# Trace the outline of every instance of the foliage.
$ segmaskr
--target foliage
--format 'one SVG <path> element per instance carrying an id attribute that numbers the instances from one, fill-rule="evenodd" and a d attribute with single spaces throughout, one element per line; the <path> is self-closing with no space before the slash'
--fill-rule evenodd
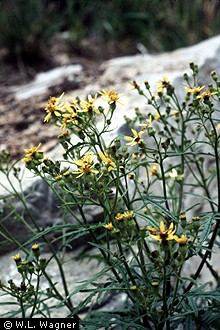
<path id="1" fill-rule="evenodd" d="M 201 40 L 219 33 L 219 17 L 220 13 L 219 6 L 219 1 L 206 1 L 200 0 L 184 2 L 180 0 L 169 0 L 165 1 L 157 0 L 138 0 L 134 1 L 130 0 L 106 1 L 92 1 L 67 0 L 67 4 L 65 16 L 65 22 L 66 28 L 72 32 L 72 38 L 78 41 L 83 37 L 94 36 L 102 41 L 113 40 L 121 40 L 125 43 L 128 39 L 133 41 L 133 43 L 142 43 L 147 50 L 153 50 L 160 51 L 169 50 L 188 45 L 193 44 Z"/>
<path id="2" fill-rule="evenodd" d="M 31 57 L 32 59 L 37 59 L 37 57 L 42 56 L 42 53 L 46 51 L 49 41 L 60 28 L 61 24 L 61 19 L 54 20 L 55 8 L 47 5 L 45 0 L 41 0 L 37 1 L 33 0 L 2 0 L 0 6 L 0 40 L 9 51 L 11 55 L 12 55 L 19 59 L 26 60 Z"/>
<path id="3" fill-rule="evenodd" d="M 152 93 L 152 88 L 146 80 L 141 87 L 135 80 L 130 84 L 132 89 L 145 99 L 149 112 L 137 108 L 133 119 L 125 117 L 129 128 L 129 135 L 115 134 L 112 128 L 113 119 L 124 107 L 123 97 L 114 90 L 102 90 L 96 95 L 89 95 L 86 101 L 78 97 L 64 100 L 64 93 L 58 97 L 52 96 L 45 107 L 46 114 L 44 121 L 58 126 L 63 130 L 58 139 L 64 151 L 62 160 L 54 160 L 45 156 L 40 144 L 25 150 L 24 163 L 33 174 L 46 182 L 60 200 L 60 207 L 73 218 L 76 224 L 70 221 L 44 229 L 40 228 L 32 215 L 33 235 L 22 245 L 7 231 L 4 212 L 1 224 L 1 235 L 15 244 L 27 257 L 23 260 L 19 253 L 13 257 L 21 277 L 20 286 L 10 278 L 8 284 L 1 282 L 1 291 L 17 298 L 18 310 L 10 316 L 21 314 L 25 317 L 41 316 L 47 318 L 55 307 L 66 306 L 68 310 L 67 317 L 87 312 L 84 318 L 80 319 L 81 328 L 94 329 L 118 325 L 120 329 L 129 329 L 131 324 L 133 329 L 176 329 L 180 323 L 184 329 L 202 328 L 219 329 L 219 307 L 220 299 L 219 276 L 215 264 L 211 265 L 210 258 L 219 247 L 218 241 L 220 206 L 219 121 L 220 81 L 215 72 L 211 73 L 213 83 L 207 86 L 198 85 L 198 66 L 190 62 L 192 77 L 184 74 L 186 92 L 183 100 L 178 98 L 174 87 L 166 76 L 157 83 L 157 93 Z M 73 290 L 69 290 L 63 268 L 64 262 L 60 255 L 62 251 L 79 237 L 90 233 L 90 244 L 96 254 L 82 253 L 78 258 L 96 260 L 103 268 L 94 275 L 86 279 Z M 28 208 L 24 194 L 14 188 L 10 173 L 22 184 L 21 173 L 16 166 L 10 165 L 8 153 L 4 152 L 1 157 L 1 170 L 10 182 L 13 194 Z M 64 294 L 57 290 L 56 285 L 48 274 L 50 263 L 53 259 L 58 263 Z M 102 208 L 103 219 L 94 223 L 89 222 L 88 205 Z M 119 297 L 122 293 L 124 298 L 113 311 L 98 309 L 106 300 Z M 47 234 L 58 230 L 63 242 L 57 250 L 47 239 Z M 210 273 L 213 287 L 200 278 L 205 266 Z M 194 262 L 195 256 L 199 263 L 193 274 L 187 273 L 186 266 Z M 71 298 L 82 293 L 87 294 L 74 307 Z M 43 259 L 43 250 L 46 246 L 52 254 L 49 260 Z M 41 286 L 41 275 L 46 277 L 48 287 L 45 291 Z M 48 306 L 51 297 L 58 302 L 53 307 Z M 112 139 L 107 146 L 105 141 L 111 132 Z M 31 254 L 27 247 L 32 243 Z M 31 282 L 35 274 L 37 281 Z M 7 197 L 1 199 L 7 203 Z"/>
<path id="4" fill-rule="evenodd" d="M 87 38 L 94 40 L 94 48 L 98 45 L 104 55 L 106 50 L 103 45 L 108 41 L 118 41 L 119 50 L 128 53 L 138 50 L 160 51 L 169 50 L 193 44 L 219 33 L 220 23 L 219 0 L 206 1 L 200 0 L 191 1 L 171 0 L 162 1 L 158 0 L 135 0 L 119 0 L 115 1 L 89 0 L 84 1 L 80 0 L 53 0 L 3 0 L 0 4 L 0 40 L 13 56 L 26 60 L 30 58 L 34 59 L 43 53 L 48 55 L 48 50 L 53 41 L 54 34 L 58 31 L 70 31 L 68 41 L 72 50 L 80 49 L 81 41 Z M 89 48 L 84 50 L 89 55 Z"/>

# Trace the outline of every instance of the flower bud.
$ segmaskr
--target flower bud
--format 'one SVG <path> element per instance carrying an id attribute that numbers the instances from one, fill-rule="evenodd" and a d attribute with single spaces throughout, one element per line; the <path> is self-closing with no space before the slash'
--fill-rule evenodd
<path id="1" fill-rule="evenodd" d="M 38 266 L 39 270 L 40 270 L 44 271 L 47 265 L 46 259 L 42 258 L 39 260 L 39 262 Z"/>
<path id="2" fill-rule="evenodd" d="M 19 263 L 20 265 L 21 259 L 20 253 L 19 253 L 14 256 L 12 256 L 12 258 L 18 266 Z"/>
<path id="3" fill-rule="evenodd" d="M 183 77 L 185 81 L 186 79 L 187 83 L 189 78 L 187 73 L 184 73 Z"/>
<path id="4" fill-rule="evenodd" d="M 185 228 L 187 224 L 186 219 L 186 214 L 184 213 L 182 214 L 180 214 L 179 219 L 180 219 L 182 228 Z"/>
<path id="5" fill-rule="evenodd" d="M 151 137 L 155 135 L 156 134 L 156 130 L 152 127 L 150 127 L 146 130 L 148 131 L 148 135 Z"/>
<path id="6" fill-rule="evenodd" d="M 127 153 L 128 149 L 127 146 L 123 146 L 121 150 L 123 154 Z"/>
<path id="7" fill-rule="evenodd" d="M 106 175 L 104 176 L 108 175 L 108 168 L 106 166 L 102 166 L 101 169 L 101 173 L 102 171 L 103 175 Z"/>
<path id="8" fill-rule="evenodd" d="M 32 244 L 32 250 L 35 257 L 38 258 L 40 256 L 40 252 L 39 245 L 38 244 L 34 244 L 33 246 Z"/>
<path id="9" fill-rule="evenodd" d="M 116 138 L 118 139 L 115 139 L 114 144 L 117 150 L 118 149 L 121 147 L 121 143 L 120 139 Z"/>
<path id="10" fill-rule="evenodd" d="M 145 239 L 146 233 L 146 228 L 145 227 L 141 227 L 140 230 L 140 235 L 142 239 Z"/>
<path id="11" fill-rule="evenodd" d="M 145 88 L 149 90 L 150 89 L 150 85 L 148 81 L 145 81 L 144 84 L 145 84 Z"/>

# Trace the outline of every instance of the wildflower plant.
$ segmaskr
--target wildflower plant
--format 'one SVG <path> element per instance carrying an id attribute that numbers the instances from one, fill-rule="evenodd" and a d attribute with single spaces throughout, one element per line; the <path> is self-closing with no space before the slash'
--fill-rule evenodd
<path id="1" fill-rule="evenodd" d="M 79 315 L 83 312 L 88 311 L 80 321 L 81 326 L 89 329 L 108 328 L 115 324 L 122 329 L 127 329 L 131 326 L 135 329 L 176 329 L 180 323 L 186 330 L 201 326 L 215 329 L 219 328 L 219 312 L 220 294 L 218 269 L 212 259 L 218 248 L 220 206 L 219 123 L 220 80 L 215 72 L 211 72 L 212 84 L 205 86 L 198 85 L 198 66 L 191 62 L 192 78 L 184 73 L 185 89 L 185 99 L 179 99 L 173 85 L 164 75 L 158 83 L 156 95 L 146 80 L 141 87 L 135 80 L 131 84 L 133 90 L 146 100 L 146 111 L 137 110 L 133 119 L 125 117 L 129 128 L 130 135 L 116 135 L 107 146 L 104 139 L 111 129 L 113 117 L 118 114 L 117 104 L 124 104 L 120 95 L 113 89 L 109 91 L 103 90 L 94 96 L 89 95 L 87 100 L 81 100 L 77 97 L 66 101 L 63 95 L 50 98 L 46 107 L 45 125 L 51 123 L 58 126 L 63 130 L 58 138 L 64 152 L 62 160 L 53 160 L 44 155 L 42 144 L 25 150 L 23 160 L 27 168 L 35 175 L 46 181 L 58 198 L 63 209 L 76 220 L 77 224 L 65 223 L 60 227 L 67 230 L 62 232 L 63 242 L 62 249 L 75 240 L 77 235 L 90 234 L 89 244 L 99 252 L 98 259 L 104 268 L 92 278 L 86 279 L 78 290 L 68 291 L 58 252 L 52 250 L 52 256 L 59 263 L 65 291 L 63 298 L 54 294 L 61 303 L 66 304 L 71 315 Z M 91 224 L 87 211 L 87 205 L 102 208 L 102 220 Z M 107 297 L 124 297 L 118 300 L 118 307 L 113 311 L 97 308 L 97 304 L 103 305 Z M 79 291 L 88 292 L 88 297 L 76 306 L 71 305 L 71 297 Z M 44 237 L 45 232 L 36 229 L 33 240 Z M 211 283 L 202 277 L 205 267 L 210 275 Z M 98 106 L 97 100 L 100 96 L 106 103 L 106 107 Z M 189 269 L 189 265 L 194 264 L 193 273 Z M 88 258 L 98 258 L 91 253 Z M 2 284 L 3 291 L 8 289 Z M 44 274 L 49 266 L 47 262 Z M 48 284 L 54 288 L 50 280 Z"/>
<path id="2" fill-rule="evenodd" d="M 34 244 L 29 255 L 28 259 L 22 260 L 20 252 L 11 258 L 15 261 L 17 270 L 21 277 L 19 285 L 16 284 L 13 279 L 8 280 L 8 284 L 1 283 L 1 290 L 6 294 L 10 295 L 16 299 L 21 311 L 21 315 L 24 319 L 25 317 L 32 318 L 35 313 L 40 310 L 40 314 L 45 315 L 43 312 L 44 308 L 44 303 L 45 297 L 42 297 L 42 293 L 39 289 L 41 278 L 44 274 L 47 262 L 44 258 L 40 258 L 41 253 L 40 248 L 38 244 Z M 16 311 L 13 315 L 16 316 Z"/>

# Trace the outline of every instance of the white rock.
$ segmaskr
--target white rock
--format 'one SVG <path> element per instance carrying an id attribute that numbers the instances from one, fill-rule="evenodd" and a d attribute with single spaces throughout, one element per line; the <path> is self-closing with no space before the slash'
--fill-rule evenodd
<path id="1" fill-rule="evenodd" d="M 60 67 L 44 72 L 37 74 L 33 82 L 31 82 L 22 86 L 16 86 L 12 88 L 11 87 L 11 92 L 15 92 L 15 96 L 18 100 L 22 100 L 30 98 L 35 95 L 39 95 L 47 92 L 47 89 L 52 86 L 56 85 L 60 83 L 64 80 L 68 80 L 73 81 L 76 77 L 76 75 L 80 73 L 82 70 L 82 66 L 80 65 L 66 65 L 68 66 L 64 66 Z"/>
<path id="2" fill-rule="evenodd" d="M 160 80 L 163 74 L 168 76 L 171 81 L 178 77 L 183 75 L 184 72 L 189 72 L 189 63 L 193 62 L 201 67 L 205 64 L 213 65 L 215 70 L 219 69 L 218 51 L 220 48 L 220 36 L 217 36 L 201 42 L 193 46 L 179 49 L 177 50 L 156 55 L 145 54 L 116 58 L 105 62 L 102 67 L 104 73 L 100 79 L 100 83 L 104 85 L 116 85 L 124 81 L 129 80 L 127 81 L 135 80 L 138 82 L 142 82 L 147 79 L 151 85 L 154 85 L 156 81 Z M 217 68 L 215 67 L 216 63 L 218 64 Z"/>

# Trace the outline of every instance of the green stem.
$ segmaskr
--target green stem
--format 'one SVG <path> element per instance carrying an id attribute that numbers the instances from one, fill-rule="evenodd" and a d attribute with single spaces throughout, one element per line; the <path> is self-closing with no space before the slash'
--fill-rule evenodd
<path id="1" fill-rule="evenodd" d="M 184 159 L 185 161 L 184 152 L 184 147 L 185 129 L 185 124 L 184 119 L 182 113 L 183 112 L 180 112 L 182 121 L 181 136 L 181 151 L 180 149 L 181 155 L 181 163 L 180 167 L 181 171 L 181 174 L 184 174 Z M 179 196 L 179 201 L 178 205 L 177 214 L 180 214 L 182 207 L 183 194 L 184 178 L 179 182 L 180 187 Z"/>
<path id="2" fill-rule="evenodd" d="M 213 212 L 215 211 L 214 208 L 213 203 L 211 201 L 211 196 L 207 185 L 206 182 L 207 181 L 204 174 L 204 170 L 203 172 L 195 156 L 193 154 L 194 158 L 193 160 L 200 175 L 201 179 L 200 181 L 199 179 L 195 173 L 195 171 L 193 171 L 190 165 L 190 160 L 189 162 L 186 158 L 186 162 L 189 170 L 194 178 L 197 182 L 199 186 L 203 188 L 207 197 L 209 201 L 210 206 Z"/>
<path id="3" fill-rule="evenodd" d="M 168 200 L 166 188 L 165 175 L 163 164 L 163 160 L 160 152 L 159 151 L 160 159 L 160 166 L 162 178 L 163 193 L 164 195 L 165 203 L 167 210 L 170 210 Z"/>
<path id="4" fill-rule="evenodd" d="M 120 253 L 120 257 L 122 257 L 122 260 L 129 276 L 131 281 L 133 285 L 137 286 L 136 282 L 127 263 L 126 258 L 125 258 L 123 250 L 121 244 L 120 240 L 117 237 L 117 241 Z"/>
<path id="5" fill-rule="evenodd" d="M 109 259 L 108 255 L 102 250 L 104 249 L 99 249 L 104 259 L 109 266 L 111 266 L 111 270 L 120 284 L 122 281 L 120 277 L 117 272 L 113 266 L 113 265 Z M 95 234 L 89 227 L 88 230 L 92 237 L 94 241 L 98 246 L 100 243 Z M 83 220 L 84 220 L 84 223 L 87 224 L 87 219 L 86 221 L 85 215 L 83 211 L 81 206 L 79 205 L 78 204 L 78 208 Z"/>
<path id="6" fill-rule="evenodd" d="M 142 272 L 144 278 L 147 278 L 147 274 L 145 268 L 143 267 L 144 265 L 143 252 L 142 254 L 141 247 L 139 247 L 139 249 L 140 257 L 141 261 L 139 260 L 137 255 L 131 245 L 129 243 L 129 246 L 128 246 L 133 255 L 133 256 L 135 259 Z"/>
<path id="7" fill-rule="evenodd" d="M 163 286 L 163 304 L 165 319 L 166 326 L 166 330 L 170 330 L 170 322 L 168 318 L 169 312 L 168 314 L 167 299 L 167 280 L 166 269 L 166 265 L 164 265 L 163 270 L 163 281 L 164 279 Z"/>
<path id="8" fill-rule="evenodd" d="M 179 269 L 177 277 L 177 279 L 173 294 L 172 303 L 170 308 L 171 314 L 174 306 L 178 291 L 180 280 L 181 271 L 183 266 L 183 264 L 182 264 Z"/>
<path id="9" fill-rule="evenodd" d="M 215 227 L 207 249 L 201 262 L 196 272 L 193 276 L 193 280 L 196 280 L 199 276 L 202 269 L 205 264 L 207 259 L 210 255 L 210 250 L 212 250 L 216 237 L 218 233 L 220 223 L 220 219 L 218 219 L 217 218 Z M 186 289 L 185 288 L 184 293 L 188 292 L 192 287 L 194 284 L 194 282 L 190 282 Z"/>
<path id="10" fill-rule="evenodd" d="M 24 309 L 23 299 L 22 295 L 19 299 L 19 301 L 21 309 L 22 314 L 22 318 L 26 318 L 25 310 Z"/>
<path id="11" fill-rule="evenodd" d="M 193 277 L 194 280 L 196 280 L 200 274 L 201 271 L 207 259 L 210 255 L 210 250 L 212 250 L 215 240 L 219 230 L 220 222 L 219 216 L 217 216 L 216 222 L 211 238 L 209 242 L 208 248 L 205 253 L 203 258 L 196 272 Z M 218 145 L 218 138 L 214 123 L 213 122 L 211 118 L 210 117 L 210 121 L 212 125 L 213 130 L 215 134 L 215 141 L 214 148 L 215 158 L 216 168 L 217 180 L 218 200 L 218 209 L 217 211 L 219 215 L 220 211 L 220 171 L 219 164 Z M 194 283 L 190 282 L 184 292 L 188 292 L 192 287 Z"/>
<path id="12" fill-rule="evenodd" d="M 212 120 L 210 118 L 211 123 L 215 136 L 215 140 L 214 149 L 216 165 L 217 184 L 218 198 L 218 214 L 220 211 L 220 169 L 219 162 L 218 145 L 218 134 L 217 134 L 215 126 Z"/>
<path id="13" fill-rule="evenodd" d="M 33 306 L 32 310 L 30 314 L 29 318 L 32 318 L 34 314 L 36 308 L 38 295 L 39 288 L 40 282 L 40 275 L 38 272 L 37 277 L 37 282 L 35 290 L 35 294 Z"/>

